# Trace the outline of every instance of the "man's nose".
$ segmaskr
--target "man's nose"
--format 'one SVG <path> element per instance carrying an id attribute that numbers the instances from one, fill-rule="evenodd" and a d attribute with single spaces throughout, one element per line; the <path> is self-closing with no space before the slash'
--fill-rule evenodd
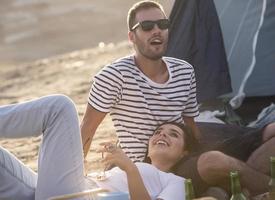
<path id="1" fill-rule="evenodd" d="M 161 32 L 161 30 L 156 23 L 155 23 L 152 30 L 154 32 Z"/>

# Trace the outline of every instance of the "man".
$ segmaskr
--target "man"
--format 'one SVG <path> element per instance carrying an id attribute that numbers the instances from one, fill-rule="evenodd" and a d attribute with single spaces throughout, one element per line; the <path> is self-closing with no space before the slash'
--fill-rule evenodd
<path id="1" fill-rule="evenodd" d="M 194 117 L 198 115 L 198 109 L 196 97 L 196 82 L 193 67 L 185 61 L 169 57 L 163 57 L 167 47 L 169 22 L 161 5 L 152 1 L 142 1 L 134 5 L 129 11 L 127 20 L 129 31 L 128 36 L 134 47 L 135 51 L 134 55 L 123 58 L 103 68 L 95 77 L 90 91 L 88 104 L 81 125 L 81 129 L 84 153 L 84 157 L 87 155 L 92 139 L 98 126 L 104 118 L 106 114 L 110 112 L 119 140 L 121 148 L 124 150 L 128 157 L 135 161 L 143 161 L 146 151 L 149 138 L 157 126 L 162 123 L 168 121 L 173 121 L 182 122 L 191 127 L 196 137 L 199 138 L 199 133 L 194 121 Z"/>
<path id="2" fill-rule="evenodd" d="M 251 195 L 257 195 L 268 191 L 268 183 L 270 179 L 270 167 L 269 158 L 275 155 L 275 123 L 273 122 L 260 129 L 243 127 L 232 125 L 224 125 L 212 123 L 198 123 L 198 127 L 201 131 L 201 141 L 199 150 L 190 154 L 180 161 L 174 169 L 175 174 L 188 178 L 192 178 L 196 194 L 200 196 L 202 194 L 211 186 L 217 186 L 222 187 L 230 191 L 229 185 L 230 187 L 229 171 L 240 171 L 240 179 L 242 187 L 248 190 Z"/>

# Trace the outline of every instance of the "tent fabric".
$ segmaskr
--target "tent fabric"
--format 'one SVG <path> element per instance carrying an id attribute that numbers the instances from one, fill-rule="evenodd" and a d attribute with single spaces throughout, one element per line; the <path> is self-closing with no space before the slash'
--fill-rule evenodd
<path id="1" fill-rule="evenodd" d="M 213 99 L 224 93 L 226 97 L 232 97 L 240 95 L 243 97 L 256 97 L 275 96 L 275 12 L 275 0 L 240 0 L 236 1 L 230 0 L 176 0 L 173 7 L 170 17 L 171 23 L 170 35 L 167 55 L 176 57 L 188 61 L 194 66 L 197 80 L 198 98 L 199 102 Z"/>
<path id="2" fill-rule="evenodd" d="M 236 1 L 228 0 L 214 0 L 222 30 L 227 57 L 229 65 L 233 90 L 232 97 L 242 92 L 248 97 L 255 96 L 271 96 L 275 95 L 275 26 L 275 0 L 240 0 Z"/>
<path id="3" fill-rule="evenodd" d="M 169 36 L 169 41 L 167 55 L 186 60 L 188 62 L 194 66 L 197 83 L 197 97 L 199 102 L 201 102 L 213 99 L 221 95 L 232 91 L 230 77 L 223 41 L 219 20 L 213 0 L 176 0 L 173 7 L 170 17 L 171 24 Z"/>

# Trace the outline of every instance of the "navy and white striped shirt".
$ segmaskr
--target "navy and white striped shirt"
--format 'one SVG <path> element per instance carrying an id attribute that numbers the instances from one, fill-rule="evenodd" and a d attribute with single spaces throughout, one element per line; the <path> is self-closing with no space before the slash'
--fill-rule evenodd
<path id="1" fill-rule="evenodd" d="M 185 61 L 169 57 L 163 57 L 169 72 L 169 78 L 166 82 L 161 84 L 154 82 L 144 75 L 140 69 L 135 65 L 134 56 L 132 55 L 121 59 L 103 68 L 99 73 L 95 75 L 90 92 L 88 103 L 96 109 L 102 112 L 110 112 L 121 146 L 132 161 L 143 161 L 147 148 L 148 140 L 157 126 L 166 121 L 172 121 L 183 122 L 182 116 L 194 117 L 198 115 L 198 107 L 196 97 L 196 82 L 193 67 Z"/>

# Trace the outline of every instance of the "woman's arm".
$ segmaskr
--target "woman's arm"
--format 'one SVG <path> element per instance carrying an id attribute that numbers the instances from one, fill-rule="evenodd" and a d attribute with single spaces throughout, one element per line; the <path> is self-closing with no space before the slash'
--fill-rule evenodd
<path id="1" fill-rule="evenodd" d="M 112 165 L 114 164 L 124 171 L 126 172 L 128 184 L 129 191 L 131 199 L 132 200 L 141 200 L 139 199 L 146 200 L 151 200 L 151 198 L 144 184 L 141 176 L 137 167 L 127 156 L 120 148 L 115 148 L 111 150 L 108 151 L 108 145 L 110 145 L 110 143 L 102 143 L 106 148 L 105 152 L 109 152 L 106 156 L 103 161 L 105 165 Z"/>
<path id="2" fill-rule="evenodd" d="M 138 200 L 142 199 L 147 200 L 151 200 L 151 198 L 144 184 L 141 176 L 136 165 L 131 161 L 132 162 L 132 166 L 129 165 L 124 171 L 126 172 L 127 176 L 128 186 L 130 194 L 131 200 Z"/>

